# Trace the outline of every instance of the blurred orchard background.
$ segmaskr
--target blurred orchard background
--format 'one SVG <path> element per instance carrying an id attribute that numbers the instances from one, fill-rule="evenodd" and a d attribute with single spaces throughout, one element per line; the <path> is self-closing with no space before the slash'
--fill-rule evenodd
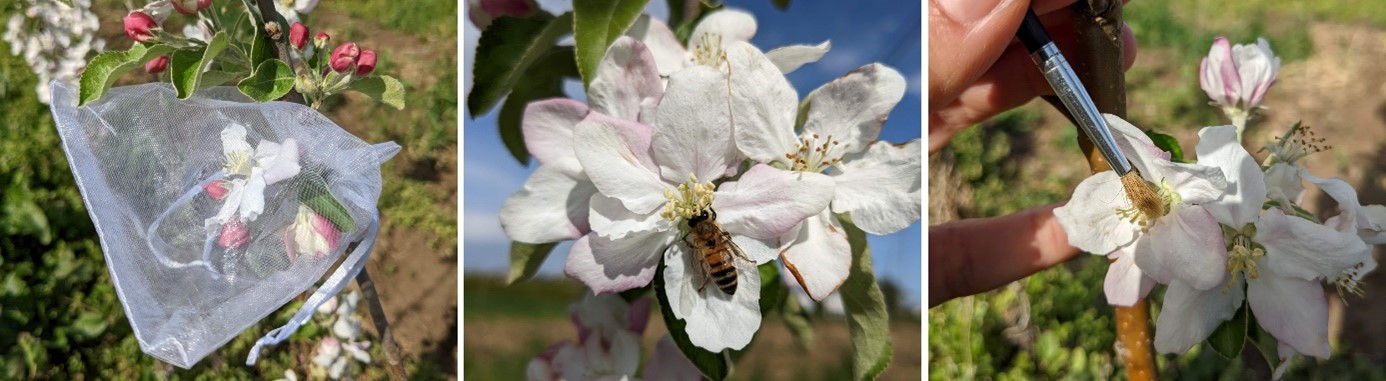
<path id="1" fill-rule="evenodd" d="M 178 369 L 142 354 L 114 291 L 97 236 L 74 181 L 47 106 L 39 101 L 34 89 L 40 82 L 13 41 L 0 38 L 0 379 L 48 378 L 66 379 L 276 379 L 290 369 L 303 379 L 309 372 L 314 346 L 328 334 L 330 321 L 320 316 L 282 345 L 266 349 L 258 365 L 246 368 L 243 361 L 253 342 L 270 329 L 286 323 L 307 294 L 261 321 L 190 370 Z M 357 1 L 323 1 L 304 18 L 314 32 L 328 32 L 334 43 L 352 41 L 379 52 L 378 72 L 391 74 L 405 83 L 407 108 L 399 112 L 354 92 L 337 98 L 322 111 L 345 129 L 368 142 L 396 141 L 405 149 L 384 166 L 384 190 L 381 198 L 382 230 L 369 266 L 396 338 L 406 356 L 405 365 L 413 379 L 456 378 L 457 158 L 457 2 L 452 0 L 409 1 L 361 0 Z M 105 50 L 125 50 L 133 43 L 123 32 L 121 19 L 131 8 L 143 6 L 143 1 L 97 1 L 92 8 L 100 23 L 94 37 L 104 40 Z M 384 379 L 384 355 L 363 308 L 360 313 L 375 364 L 352 364 L 357 379 Z M 28 8 L 33 0 L 0 1 L 0 22 Z M 149 82 L 151 78 L 140 69 L 120 80 L 117 85 Z M 188 18 L 171 17 L 165 27 L 177 34 Z M 237 1 L 215 0 L 214 5 L 241 6 Z M 21 45 L 28 33 L 18 32 Z M 24 24 L 10 21 L 8 29 Z"/>
<path id="2" fill-rule="evenodd" d="M 1130 1 L 1123 13 L 1139 44 L 1135 65 L 1126 73 L 1129 121 L 1134 125 L 1175 135 L 1185 148 L 1185 157 L 1191 159 L 1199 128 L 1227 123 L 1199 86 L 1199 63 L 1217 36 L 1227 36 L 1232 43 L 1251 43 L 1263 35 L 1282 60 L 1278 80 L 1268 93 L 1262 117 L 1249 122 L 1246 145 L 1259 162 L 1266 154 L 1254 152 L 1300 119 L 1334 148 L 1308 157 L 1304 163 L 1315 175 L 1344 178 L 1356 188 L 1363 204 L 1386 204 L 1386 67 L 1378 63 L 1386 54 L 1386 1 L 1332 1 L 1256 0 L 1232 2 L 1174 1 Z M 1125 372 L 1114 349 L 1113 308 L 1107 304 L 1101 288 L 1108 260 L 1096 255 L 1081 255 L 1066 263 L 988 293 L 953 300 L 928 311 L 930 380 L 976 379 L 1125 379 Z M 1077 129 L 1045 102 L 1038 100 L 960 133 L 947 148 L 929 158 L 929 225 L 958 219 L 997 216 L 1040 205 L 1064 202 L 1089 171 L 1077 145 Z M 1334 352 L 1331 360 L 1300 359 L 1292 366 L 1284 379 L 1386 379 L 1386 327 L 1379 322 L 1386 313 L 1386 274 L 1378 270 L 1365 278 L 1365 297 L 1330 295 L 1330 334 Z M 1227 361 L 1203 344 L 1183 355 L 1156 357 L 1161 379 L 1269 379 L 1266 366 L 1255 350 L 1244 350 L 1241 357 Z M 1304 203 L 1322 218 L 1337 214 L 1333 201 L 1311 186 Z M 1162 299 L 1162 287 L 1151 294 L 1152 307 Z"/>
<path id="3" fill-rule="evenodd" d="M 521 188 L 536 164 L 526 167 L 514 160 L 501 143 L 497 127 L 497 111 L 482 115 L 464 114 L 464 294 L 464 377 L 480 379 L 523 379 L 526 364 L 556 341 L 578 337 L 567 307 L 587 291 L 580 283 L 564 276 L 563 267 L 571 242 L 557 246 L 532 280 L 506 286 L 510 240 L 501 229 L 497 213 L 505 199 Z M 759 27 L 751 43 L 765 50 L 792 44 L 815 44 L 831 39 L 832 49 L 818 63 L 808 64 L 787 76 L 801 97 L 831 80 L 868 63 L 879 62 L 900 72 L 907 81 L 906 93 L 883 127 L 881 139 L 900 144 L 921 137 L 921 3 L 912 0 L 828 1 L 788 1 L 748 0 L 718 3 L 752 13 Z M 849 335 L 840 298 L 831 297 L 822 305 L 813 305 L 795 283 L 789 289 L 799 290 L 802 304 L 813 313 L 813 338 L 809 344 L 801 347 L 780 318 L 768 315 L 744 359 L 738 363 L 732 379 L 840 380 L 852 377 Z M 893 360 L 880 379 L 916 380 L 921 373 L 921 222 L 893 235 L 869 238 L 874 268 L 889 307 L 893 345 Z M 464 92 L 471 88 L 471 66 L 480 32 L 464 19 Z M 651 311 L 650 325 L 642 336 L 642 364 L 651 356 L 655 343 L 666 331 L 658 311 Z M 645 13 L 667 21 L 670 4 L 684 4 L 682 0 L 650 0 Z M 558 15 L 573 8 L 570 0 L 538 0 L 540 9 Z M 566 81 L 564 94 L 575 99 L 583 99 L 581 80 Z"/>

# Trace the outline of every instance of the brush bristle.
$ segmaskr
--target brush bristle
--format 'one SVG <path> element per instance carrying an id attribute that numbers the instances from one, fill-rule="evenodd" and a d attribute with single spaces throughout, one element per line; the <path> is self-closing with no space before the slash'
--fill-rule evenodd
<path id="1" fill-rule="evenodd" d="M 1148 217 L 1156 217 L 1164 215 L 1164 204 L 1161 198 L 1151 187 L 1137 172 L 1131 171 L 1121 177 L 1122 184 L 1128 198 L 1135 207 Z"/>

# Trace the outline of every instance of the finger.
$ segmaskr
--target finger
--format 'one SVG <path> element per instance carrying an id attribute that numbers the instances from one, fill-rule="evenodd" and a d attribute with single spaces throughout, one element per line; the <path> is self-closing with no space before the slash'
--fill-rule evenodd
<path id="1" fill-rule="evenodd" d="M 1078 254 L 1079 250 L 1069 245 L 1066 236 L 1053 213 L 1053 209 L 1061 205 L 1056 204 L 1028 209 L 1014 214 L 994 218 L 962 220 L 929 227 L 929 306 L 933 307 L 954 298 L 991 290 L 1067 260 Z"/>
<path id="2" fill-rule="evenodd" d="M 1033 5 L 1029 0 L 930 0 L 929 15 L 929 65 L 930 109 L 934 110 L 947 104 L 980 76 L 999 58 L 1013 39 L 1027 8 Z M 1048 13 L 1071 5 L 1075 0 L 1038 0 L 1033 3 L 1037 13 Z"/>
<path id="3" fill-rule="evenodd" d="M 966 89 L 951 103 L 937 110 L 931 110 L 929 122 L 929 153 L 939 150 L 957 133 L 965 128 L 989 119 L 999 113 L 1025 104 L 1038 96 L 1052 94 L 1052 89 L 1021 44 L 1012 44 L 994 65 Z M 1076 52 L 1075 32 L 1071 23 L 1061 23 L 1051 27 L 1050 32 L 1062 52 Z M 1123 25 L 1122 32 L 1123 46 L 1123 70 L 1129 69 L 1134 63 L 1137 53 L 1136 41 L 1129 27 Z"/>

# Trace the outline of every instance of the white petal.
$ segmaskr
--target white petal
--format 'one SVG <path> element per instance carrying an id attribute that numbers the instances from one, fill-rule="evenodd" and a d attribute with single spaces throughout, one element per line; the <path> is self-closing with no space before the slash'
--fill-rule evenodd
<path id="1" fill-rule="evenodd" d="M 921 163 L 922 155 L 920 140 L 916 139 L 906 144 L 897 146 L 881 140 L 871 144 L 867 150 L 847 156 L 844 161 L 828 170 L 836 184 L 832 206 L 833 213 L 849 213 L 854 223 L 867 232 L 880 235 L 894 233 L 921 219 Z"/>
<path id="2" fill-rule="evenodd" d="M 741 42 L 750 41 L 756 32 L 757 23 L 752 14 L 736 9 L 725 8 L 709 14 L 696 26 L 688 40 L 688 49 L 692 51 L 703 45 L 703 35 L 715 35 L 720 37 L 723 47 L 735 42 Z"/>
<path id="3" fill-rule="evenodd" d="M 1248 302 L 1260 326 L 1272 334 L 1279 342 L 1289 344 L 1296 351 L 1326 360 L 1330 354 L 1328 339 L 1328 307 L 1326 298 L 1318 281 L 1314 281 L 1280 276 L 1273 273 L 1262 272 L 1258 279 L 1248 279 Z"/>
<path id="4" fill-rule="evenodd" d="M 1219 199 L 1228 192 L 1229 184 L 1219 167 L 1195 164 L 1175 163 L 1166 161 L 1152 163 L 1152 172 L 1157 173 L 1161 177 L 1150 177 L 1158 183 L 1167 182 L 1181 196 L 1183 204 L 1203 204 Z"/>
<path id="5" fill-rule="evenodd" d="M 642 14 L 625 34 L 641 41 L 647 46 L 658 68 L 658 73 L 662 76 L 668 76 L 686 67 L 689 63 L 688 54 L 673 32 L 662 20 Z"/>
<path id="6" fill-rule="evenodd" d="M 1304 168 L 1300 168 L 1300 175 L 1305 179 L 1317 186 L 1337 202 L 1340 209 L 1345 210 L 1351 210 L 1356 219 L 1356 223 L 1359 229 L 1381 230 L 1381 226 L 1372 222 L 1363 210 L 1358 198 L 1355 190 L 1344 180 L 1337 178 L 1324 179 L 1313 176 Z"/>
<path id="7" fill-rule="evenodd" d="M 1311 280 L 1321 277 L 1333 278 L 1343 271 L 1363 261 L 1365 257 L 1369 257 L 1371 248 L 1362 241 L 1355 232 L 1340 232 L 1326 226 L 1298 217 L 1286 216 L 1278 209 L 1271 209 L 1264 214 L 1256 225 L 1257 231 L 1254 240 L 1264 246 L 1267 253 L 1267 266 L 1282 276 Z"/>
<path id="8" fill-rule="evenodd" d="M 223 225 L 230 221 L 235 215 L 242 203 L 244 198 L 246 198 L 246 179 L 230 179 L 226 185 L 229 190 L 228 194 L 223 198 L 221 207 L 216 215 L 208 220 L 218 225 Z"/>
<path id="9" fill-rule="evenodd" d="M 1181 354 L 1203 341 L 1223 322 L 1232 318 L 1244 299 L 1242 282 L 1236 282 L 1232 288 L 1219 287 L 1206 291 L 1195 289 L 1178 280 L 1169 285 L 1164 297 L 1164 302 L 1156 323 L 1154 346 L 1161 353 L 1174 353 Z"/>
<path id="10" fill-rule="evenodd" d="M 663 273 L 666 291 L 672 311 L 676 317 L 687 322 L 685 329 L 693 345 L 718 353 L 725 349 L 741 349 L 748 343 L 760 325 L 761 317 L 759 308 L 760 290 L 760 280 L 757 267 L 739 258 L 733 258 L 737 271 L 737 287 L 734 295 L 727 295 L 710 281 L 703 283 L 706 275 L 701 262 L 682 245 L 674 245 L 664 256 L 665 269 Z"/>
<path id="11" fill-rule="evenodd" d="M 1237 45 L 1232 48 L 1232 53 L 1241 80 L 1240 97 L 1243 101 L 1243 108 L 1250 109 L 1257 107 L 1278 73 L 1280 59 L 1271 52 L 1269 45 L 1264 38 L 1259 38 L 1257 45 Z"/>
<path id="12" fill-rule="evenodd" d="M 1226 180 L 1230 183 L 1226 193 L 1219 199 L 1206 205 L 1208 210 L 1219 222 L 1238 228 L 1256 221 L 1267 193 L 1267 185 L 1261 167 L 1238 141 L 1236 126 L 1229 126 L 1206 127 L 1199 132 L 1200 141 L 1196 147 L 1198 164 L 1220 168 Z"/>
<path id="13" fill-rule="evenodd" d="M 809 45 L 789 45 L 773 49 L 765 54 L 775 65 L 783 73 L 787 74 L 796 70 L 806 64 L 816 62 L 831 49 L 831 45 L 830 41 L 825 41 L 817 46 Z"/>
<path id="14" fill-rule="evenodd" d="M 648 380 L 693 381 L 698 381 L 702 380 L 701 372 L 687 358 L 676 345 L 669 334 L 665 334 L 657 343 L 650 359 L 643 371 L 642 376 Z"/>
<path id="15" fill-rule="evenodd" d="M 594 111 L 600 112 L 617 118 L 636 121 L 654 121 L 653 115 L 642 115 L 642 106 L 658 104 L 663 94 L 662 83 L 653 58 L 644 44 L 630 37 L 620 36 L 608 49 L 598 64 L 595 77 L 591 82 L 587 94 L 589 103 Z"/>
<path id="16" fill-rule="evenodd" d="M 542 165 L 554 166 L 569 175 L 575 175 L 583 171 L 574 151 L 574 132 L 576 125 L 586 117 L 589 111 L 587 104 L 570 99 L 562 98 L 537 101 L 529 104 L 525 109 L 522 121 L 522 130 L 526 149 Z"/>
<path id="17" fill-rule="evenodd" d="M 1145 175 L 1149 174 L 1147 167 L 1148 163 L 1157 159 L 1169 160 L 1168 154 L 1160 150 L 1142 130 L 1117 116 L 1109 114 L 1103 114 L 1111 133 L 1122 151 L 1134 167 Z"/>
<path id="18" fill-rule="evenodd" d="M 247 131 L 244 126 L 233 124 L 224 129 L 220 135 L 223 146 L 223 153 L 228 156 L 234 153 L 242 153 L 249 155 L 253 150 L 249 143 L 246 141 Z"/>
<path id="19" fill-rule="evenodd" d="M 1231 44 L 1225 37 L 1217 37 L 1211 47 L 1208 55 L 1202 62 L 1200 68 L 1200 86 L 1215 102 L 1227 107 L 1237 106 L 1237 100 L 1241 92 L 1241 81 L 1232 55 Z"/>
<path id="20" fill-rule="evenodd" d="M 874 62 L 854 70 L 813 91 L 808 97 L 810 106 L 804 127 L 804 134 L 815 133 L 824 136 L 830 136 L 841 143 L 843 152 L 852 153 L 866 149 L 879 135 L 882 125 L 905 93 L 905 82 L 903 76 L 893 69 Z"/>
<path id="21" fill-rule="evenodd" d="M 1093 175 L 1081 182 L 1074 191 L 1071 199 L 1065 205 L 1055 209 L 1054 214 L 1068 237 L 1069 244 L 1086 252 L 1103 255 L 1113 252 L 1119 247 L 1131 244 L 1137 236 L 1137 226 L 1119 216 L 1116 210 L 1132 208 L 1131 203 L 1126 197 L 1120 181 L 1113 171 L 1105 171 Z"/>
<path id="22" fill-rule="evenodd" d="M 784 265 L 809 296 L 816 300 L 821 301 L 838 288 L 847 278 L 852 260 L 849 242 L 845 231 L 835 217 L 826 210 L 818 215 L 807 219 L 799 228 L 795 238 L 784 252 L 782 258 Z"/>
<path id="23" fill-rule="evenodd" d="M 502 206 L 499 215 L 502 228 L 512 240 L 528 243 L 546 243 L 580 238 L 589 231 L 589 200 L 596 192 L 595 186 L 586 178 L 576 179 L 568 176 L 552 166 L 542 164 L 529 178 L 522 189 L 509 197 Z"/>
<path id="24" fill-rule="evenodd" d="M 1220 225 L 1206 210 L 1198 206 L 1189 206 L 1177 209 L 1161 219 L 1136 243 L 1135 262 L 1148 276 L 1164 284 L 1178 279 L 1195 288 L 1205 290 L 1223 285 L 1227 275 L 1226 268 L 1227 256 L 1226 245 Z"/>
<path id="25" fill-rule="evenodd" d="M 671 233 L 663 232 L 642 232 L 614 242 L 593 234 L 588 234 L 574 243 L 569 253 L 565 268 L 565 274 L 582 282 L 597 293 L 618 292 L 647 285 L 653 277 L 659 258 L 659 254 L 675 239 Z"/>
<path id="26" fill-rule="evenodd" d="M 690 174 L 696 175 L 700 183 L 720 178 L 729 166 L 737 165 L 738 154 L 732 141 L 731 117 L 726 104 L 728 98 L 726 77 L 719 70 L 698 65 L 684 70 L 670 76 L 668 90 L 658 108 L 656 126 L 653 138 L 653 153 L 662 177 L 672 183 L 688 182 Z"/>
<path id="27" fill-rule="evenodd" d="M 625 208 L 619 200 L 599 193 L 593 193 L 590 201 L 591 209 L 589 220 L 592 226 L 591 231 L 609 239 L 619 239 L 625 237 L 629 232 L 654 230 L 663 231 L 669 230 L 673 225 L 660 217 L 660 208 L 648 213 L 635 213 Z"/>
<path id="28" fill-rule="evenodd" d="M 631 211 L 644 214 L 663 206 L 667 201 L 663 195 L 663 190 L 672 188 L 658 178 L 650 151 L 652 131 L 650 127 L 636 122 L 612 118 L 598 113 L 592 113 L 578 125 L 574 134 L 576 154 L 588 176 L 597 188 L 605 195 L 619 199 Z"/>
<path id="29" fill-rule="evenodd" d="M 263 176 L 259 176 L 253 173 L 246 181 L 238 210 L 238 212 L 242 219 L 246 221 L 253 221 L 263 212 L 265 203 L 264 197 L 264 193 L 266 186 Z"/>
<path id="30" fill-rule="evenodd" d="M 747 43 L 741 42 L 728 47 L 727 54 L 728 63 L 731 69 L 731 101 L 732 119 L 735 123 L 736 147 L 749 158 L 762 163 L 779 162 L 788 163 L 785 155 L 797 151 L 798 139 L 794 130 L 799 103 L 798 94 L 778 68 L 755 47 Z"/>
<path id="31" fill-rule="evenodd" d="M 1134 245 L 1128 245 L 1120 248 L 1110 256 L 1116 259 L 1109 267 L 1104 279 L 1104 292 L 1109 304 L 1119 306 L 1133 306 L 1139 298 L 1144 298 L 1151 290 L 1155 284 L 1155 280 L 1145 275 L 1135 263 L 1134 258 Z"/>
<path id="32" fill-rule="evenodd" d="M 718 222 L 730 233 L 746 235 L 758 239 L 770 239 L 777 238 L 810 216 L 816 215 L 826 208 L 833 195 L 833 180 L 822 174 L 778 170 L 763 164 L 757 164 L 751 168 L 736 181 L 721 184 L 715 192 L 712 206 L 718 215 Z"/>
<path id="33" fill-rule="evenodd" d="M 1278 201 L 1281 205 L 1282 210 L 1292 210 L 1291 204 L 1298 204 L 1302 197 L 1304 188 L 1298 167 L 1284 163 L 1276 163 L 1265 171 L 1264 179 L 1266 183 L 1268 199 Z"/>
<path id="34" fill-rule="evenodd" d="M 299 162 L 299 145 L 295 139 L 290 138 L 285 140 L 282 144 L 277 146 L 261 163 L 264 167 L 263 175 L 267 186 L 290 178 L 298 174 L 301 169 Z M 262 142 L 261 147 L 271 144 L 270 142 Z"/>
<path id="35" fill-rule="evenodd" d="M 779 258 L 783 245 L 788 239 L 782 237 L 778 237 L 769 239 L 758 239 L 739 234 L 731 234 L 732 240 L 741 251 L 743 255 L 757 265 L 763 264 Z"/>

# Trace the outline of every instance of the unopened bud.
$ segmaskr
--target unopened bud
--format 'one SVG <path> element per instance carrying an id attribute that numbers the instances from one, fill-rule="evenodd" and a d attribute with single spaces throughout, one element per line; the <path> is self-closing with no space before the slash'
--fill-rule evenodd
<path id="1" fill-rule="evenodd" d="M 151 74 L 157 74 L 162 72 L 166 70 L 170 60 L 168 56 L 160 56 L 146 63 L 144 67 L 146 71 Z"/>
<path id="2" fill-rule="evenodd" d="M 340 72 L 348 72 L 356 65 L 361 52 L 359 46 L 351 41 L 337 46 L 331 53 L 329 64 L 333 71 Z"/>
<path id="3" fill-rule="evenodd" d="M 249 230 L 247 226 L 236 218 L 223 225 L 217 242 L 219 246 L 225 249 L 230 250 L 238 249 L 248 244 L 250 240 Z"/>
<path id="4" fill-rule="evenodd" d="M 133 11 L 123 18 L 124 32 L 132 39 L 139 42 L 148 42 L 154 40 L 154 35 L 150 30 L 159 27 L 154 18 L 143 12 L 137 11 Z"/>
<path id="5" fill-rule="evenodd" d="M 303 49 L 307 42 L 309 30 L 305 25 L 300 22 L 294 22 L 290 28 L 290 35 L 289 40 L 292 46 L 297 49 Z"/>
<path id="6" fill-rule="evenodd" d="M 363 50 L 358 57 L 356 75 L 359 76 L 364 76 L 369 74 L 375 69 L 377 58 L 376 52 L 373 50 Z"/>
<path id="7" fill-rule="evenodd" d="M 282 31 L 279 23 L 275 21 L 272 21 L 265 24 L 265 30 L 272 40 L 280 40 L 282 37 Z"/>
<path id="8" fill-rule="evenodd" d="M 314 39 L 314 44 L 317 49 L 321 49 L 325 48 L 326 44 L 330 40 L 330 36 L 327 34 L 319 31 L 316 35 Z"/>
<path id="9" fill-rule="evenodd" d="M 173 0 L 171 3 L 177 12 L 187 16 L 195 16 L 198 11 L 207 8 L 211 5 L 211 0 Z"/>
<path id="10" fill-rule="evenodd" d="M 204 190 L 211 199 L 215 201 L 220 201 L 226 197 L 229 192 L 226 186 L 228 182 L 225 180 L 216 180 L 208 183 L 204 186 Z"/>

